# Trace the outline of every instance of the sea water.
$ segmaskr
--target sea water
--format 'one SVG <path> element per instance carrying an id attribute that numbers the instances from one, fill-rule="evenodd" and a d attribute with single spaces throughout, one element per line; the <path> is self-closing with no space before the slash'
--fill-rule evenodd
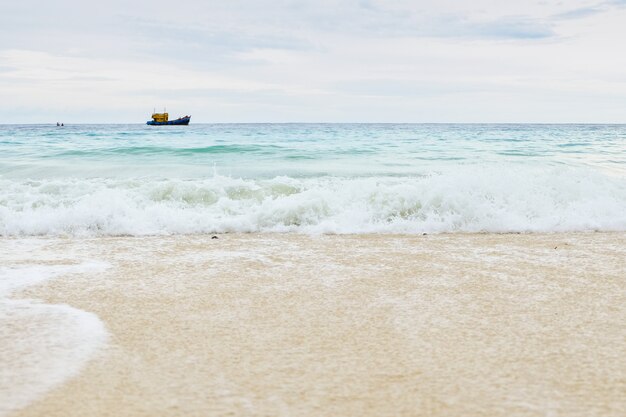
<path id="1" fill-rule="evenodd" d="M 229 232 L 384 233 L 580 231 L 626 231 L 626 125 L 304 124 L 193 124 L 189 126 L 101 125 L 80 125 L 60 127 L 43 125 L 0 125 L 0 236 L 59 235 L 81 236 L 179 234 Z"/>

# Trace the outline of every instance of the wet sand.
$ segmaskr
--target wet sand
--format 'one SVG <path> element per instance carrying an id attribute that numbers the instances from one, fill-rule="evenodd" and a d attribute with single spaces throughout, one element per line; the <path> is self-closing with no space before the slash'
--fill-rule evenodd
<path id="1" fill-rule="evenodd" d="M 108 263 L 109 269 L 88 274 L 68 274 L 13 294 L 13 298 L 37 298 L 51 304 L 64 304 L 97 315 L 108 331 L 108 341 L 77 374 L 12 416 L 459 416 L 622 416 L 626 414 L 626 233 L 573 233 L 567 234 L 380 236 L 308 236 L 288 234 L 197 236 L 73 239 L 30 239 L 38 244 L 3 255 L 3 261 L 17 265 L 39 263 L 64 265 L 96 260 Z M 15 248 L 20 239 L 0 239 L 0 249 Z M 0 350 L 11 351 L 9 337 L 0 339 Z M 20 338 L 18 328 L 10 338 Z"/>

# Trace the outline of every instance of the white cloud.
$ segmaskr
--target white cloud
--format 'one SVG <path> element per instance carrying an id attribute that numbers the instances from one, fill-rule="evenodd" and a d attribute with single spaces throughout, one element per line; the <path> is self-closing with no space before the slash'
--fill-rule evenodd
<path id="1" fill-rule="evenodd" d="M 626 110 L 626 57 L 615 49 L 626 36 L 626 1 L 551 1 L 523 2 L 479 0 L 468 2 L 445 0 L 438 2 L 396 0 L 246 1 L 137 1 L 129 3 L 116 0 L 94 6 L 78 1 L 36 2 L 26 1 L 9 5 L 0 16 L 0 123 L 66 121 L 95 122 L 141 122 L 153 107 L 167 105 L 172 112 L 192 113 L 196 121 L 280 121 L 551 122 L 595 122 L 623 121 Z"/>

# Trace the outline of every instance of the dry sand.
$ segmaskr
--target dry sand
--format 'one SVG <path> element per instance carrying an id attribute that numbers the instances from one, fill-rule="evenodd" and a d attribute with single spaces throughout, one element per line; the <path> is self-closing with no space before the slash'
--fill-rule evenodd
<path id="1" fill-rule="evenodd" d="M 78 374 L 14 415 L 19 416 L 444 416 L 464 417 L 479 416 L 625 416 L 626 408 L 626 233 L 582 233 L 578 234 L 379 236 L 310 236 L 279 234 L 163 237 L 75 239 L 40 239 L 36 250 L 11 258 L 15 264 L 39 262 L 67 264 L 88 260 L 106 261 L 111 268 L 94 274 L 69 274 L 12 296 L 38 298 L 54 304 L 65 304 L 98 315 L 108 330 L 109 341 Z M 20 240 L 3 239 L 0 246 L 11 247 Z"/>

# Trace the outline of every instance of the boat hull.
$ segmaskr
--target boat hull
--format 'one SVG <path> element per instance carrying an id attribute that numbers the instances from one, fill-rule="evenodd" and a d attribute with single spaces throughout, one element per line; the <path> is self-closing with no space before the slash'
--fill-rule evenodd
<path id="1" fill-rule="evenodd" d="M 153 126 L 168 125 L 188 125 L 190 121 L 190 117 L 184 117 L 178 119 L 172 120 L 165 122 L 157 122 L 153 120 L 147 122 L 146 124 L 149 125 Z"/>

